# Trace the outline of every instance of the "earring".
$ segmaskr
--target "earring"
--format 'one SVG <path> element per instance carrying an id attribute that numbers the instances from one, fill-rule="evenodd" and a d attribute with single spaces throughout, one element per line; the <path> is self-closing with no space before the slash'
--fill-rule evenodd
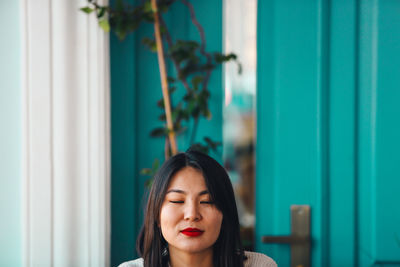
<path id="1" fill-rule="evenodd" d="M 168 250 L 168 246 L 167 246 L 163 249 L 162 256 L 163 257 L 164 257 L 168 256 L 169 252 Z"/>

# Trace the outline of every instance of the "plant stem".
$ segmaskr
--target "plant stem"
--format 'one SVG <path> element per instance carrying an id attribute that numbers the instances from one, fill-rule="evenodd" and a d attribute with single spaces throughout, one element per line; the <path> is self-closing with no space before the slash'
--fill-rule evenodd
<path id="1" fill-rule="evenodd" d="M 193 145 L 193 144 L 195 140 L 197 130 L 198 124 L 198 118 L 197 116 L 194 120 L 194 122 L 191 134 L 190 142 L 190 146 Z"/>
<path id="2" fill-rule="evenodd" d="M 160 30 L 160 25 L 157 5 L 156 0 L 151 0 L 152 7 L 154 14 L 155 24 L 154 22 L 155 35 L 159 65 L 161 80 L 164 104 L 166 114 L 167 126 L 169 130 L 168 136 L 171 149 L 173 155 L 177 154 L 177 149 L 174 130 L 173 125 L 171 112 L 171 108 L 169 96 L 168 84 L 167 77 L 165 60 L 162 41 Z"/>
<path id="3" fill-rule="evenodd" d="M 167 138 L 165 138 L 164 150 L 164 154 L 165 160 L 168 160 L 170 156 L 170 146 L 169 139 Z"/>
<path id="4" fill-rule="evenodd" d="M 195 13 L 193 6 L 189 1 L 185 0 L 181 0 L 183 4 L 184 4 L 188 7 L 190 14 L 191 19 L 193 23 L 196 27 L 200 35 L 201 40 L 201 44 L 200 51 L 207 59 L 207 64 L 211 65 L 212 61 L 211 55 L 210 54 L 206 52 L 205 48 L 206 46 L 206 42 L 204 30 L 203 28 L 196 18 Z M 207 90 L 207 85 L 211 74 L 211 70 L 207 70 L 206 73 L 205 78 L 202 84 L 203 84 L 203 90 Z"/>
<path id="5" fill-rule="evenodd" d="M 181 70 L 177 61 L 172 57 L 170 57 L 178 74 L 177 76 L 184 86 L 188 94 L 191 91 L 189 85 L 185 79 L 181 78 L 179 74 L 180 74 Z M 170 34 L 167 28 L 166 24 L 163 19 L 162 16 L 159 16 L 159 18 L 161 25 L 163 25 L 165 29 L 165 35 L 167 43 L 170 48 L 173 46 L 173 42 Z"/>

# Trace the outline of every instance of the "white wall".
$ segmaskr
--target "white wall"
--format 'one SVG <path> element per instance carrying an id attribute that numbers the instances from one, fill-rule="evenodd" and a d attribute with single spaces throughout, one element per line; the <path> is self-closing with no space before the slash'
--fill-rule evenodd
<path id="1" fill-rule="evenodd" d="M 22 184 L 21 179 L 22 175 L 21 137 L 21 74 L 20 53 L 21 49 L 20 42 L 20 26 L 19 1 L 11 0 L 0 0 L 0 36 L 1 40 L 0 45 L 0 219 L 0 266 L 22 266 L 22 247 L 21 192 Z"/>
<path id="2" fill-rule="evenodd" d="M 79 12 L 79 7 L 85 4 L 85 0 L 65 1 L 42 1 L 38 7 L 36 1 L 0 0 L 0 197 L 0 266 L 109 266 L 109 215 L 109 90 L 108 37 L 97 25 L 96 19 Z M 48 167 L 48 157 L 42 157 L 40 143 L 51 143 L 53 149 L 51 154 L 52 184 L 45 184 L 39 172 L 43 166 Z M 51 203 L 50 213 L 38 202 L 50 187 Z M 48 19 L 51 15 L 57 18 L 50 28 L 55 29 L 52 33 L 43 31 L 48 25 L 42 18 Z M 39 105 L 48 105 L 48 99 L 55 102 L 50 113 L 44 113 Z M 39 244 L 50 235 L 50 249 L 41 251 Z M 37 231 L 45 220 L 51 221 L 52 228 Z M 51 265 L 42 264 L 40 258 L 49 256 L 51 250 Z M 40 127 L 49 115 L 53 120 L 46 129 Z M 55 137 L 48 141 L 43 133 L 50 129 Z M 52 81 L 50 88 L 44 88 L 40 82 Z M 73 134 L 67 134 L 63 131 L 68 125 Z M 36 11 L 41 9 L 47 10 L 47 16 Z M 52 45 L 51 51 L 46 51 L 46 45 Z M 46 89 L 52 88 L 52 93 L 48 96 Z M 22 142 L 29 139 L 29 146 Z M 75 117 L 68 121 L 70 115 Z M 31 164 L 27 170 L 27 162 Z M 41 29 L 41 23 L 46 26 Z M 38 116 L 41 111 L 44 116 Z M 66 143 L 68 149 L 63 149 Z"/>
<path id="3" fill-rule="evenodd" d="M 71 0 L 67 1 L 49 0 L 21 0 L 21 54 L 23 129 L 23 185 L 23 266 L 28 267 L 61 267 L 65 266 L 84 267 L 89 266 L 104 267 L 109 266 L 110 222 L 109 180 L 110 176 L 109 108 L 109 45 L 108 35 L 99 27 L 95 14 L 86 15 L 78 9 L 87 4 L 86 0 Z M 103 0 L 98 4 L 108 4 Z"/>

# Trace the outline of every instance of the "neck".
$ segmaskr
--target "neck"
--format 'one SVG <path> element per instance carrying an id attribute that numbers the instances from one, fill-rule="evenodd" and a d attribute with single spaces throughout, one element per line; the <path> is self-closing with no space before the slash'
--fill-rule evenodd
<path id="1" fill-rule="evenodd" d="M 185 267 L 189 266 L 194 267 L 213 267 L 213 250 L 211 249 L 200 252 L 194 253 L 188 253 L 180 251 L 175 250 L 170 248 L 169 253 L 170 259 L 170 263 L 171 267 Z"/>

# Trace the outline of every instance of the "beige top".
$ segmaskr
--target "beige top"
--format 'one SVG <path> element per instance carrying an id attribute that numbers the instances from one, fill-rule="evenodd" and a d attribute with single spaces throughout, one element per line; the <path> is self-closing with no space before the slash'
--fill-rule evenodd
<path id="1" fill-rule="evenodd" d="M 263 254 L 254 252 L 245 251 L 245 255 L 247 256 L 247 260 L 245 260 L 244 265 L 244 267 L 277 267 L 277 265 L 274 260 L 273 260 L 269 257 Z M 135 260 L 122 263 L 119 267 L 143 267 L 143 260 L 144 259 L 140 258 Z"/>

